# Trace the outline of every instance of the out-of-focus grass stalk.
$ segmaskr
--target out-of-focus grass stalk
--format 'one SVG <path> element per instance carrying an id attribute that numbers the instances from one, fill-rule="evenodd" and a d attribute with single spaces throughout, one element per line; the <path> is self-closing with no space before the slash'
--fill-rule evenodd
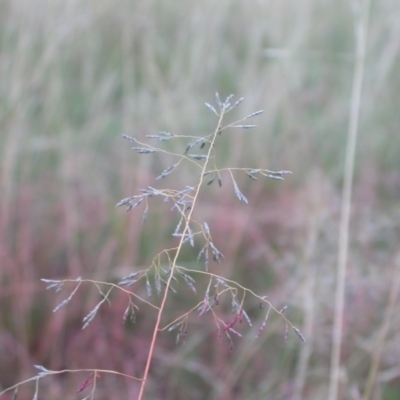
<path id="1" fill-rule="evenodd" d="M 355 2 L 354 5 L 360 8 L 354 9 L 355 17 L 355 31 L 356 45 L 354 75 L 350 111 L 350 117 L 347 141 L 346 155 L 342 196 L 341 214 L 339 238 L 339 246 L 337 270 L 337 278 L 335 298 L 334 325 L 332 339 L 331 365 L 329 391 L 329 400 L 337 400 L 339 391 L 341 364 L 340 360 L 343 334 L 343 319 L 345 303 L 346 270 L 348 254 L 349 234 L 349 227 L 351 208 L 352 189 L 354 170 L 354 165 L 361 101 L 362 87 L 364 72 L 366 49 L 370 0 L 366 0 L 362 7 L 361 3 Z"/>
<path id="2" fill-rule="evenodd" d="M 385 342 L 389 329 L 394 310 L 396 306 L 396 301 L 400 291 L 400 254 L 399 252 L 395 260 L 395 268 L 387 306 L 384 319 L 376 341 L 376 346 L 374 346 L 375 352 L 374 350 L 373 358 L 369 373 L 363 398 L 363 400 L 368 400 L 371 398 L 378 370 L 380 365 L 381 357 Z"/>

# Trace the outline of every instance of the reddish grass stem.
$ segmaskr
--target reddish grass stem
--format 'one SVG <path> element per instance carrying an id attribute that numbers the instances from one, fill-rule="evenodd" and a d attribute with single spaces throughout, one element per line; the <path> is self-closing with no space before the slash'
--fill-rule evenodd
<path id="1" fill-rule="evenodd" d="M 192 206 L 187 217 L 184 229 L 172 263 L 161 304 L 159 308 L 153 332 L 152 340 L 151 341 L 148 355 L 140 389 L 138 400 L 142 400 L 148 379 L 149 372 L 161 321 L 163 313 L 168 296 L 169 289 L 176 267 L 177 260 L 178 258 L 188 230 L 191 219 L 204 177 L 204 173 L 206 170 L 217 136 L 220 131 L 222 120 L 225 112 L 222 109 L 216 129 L 214 132 L 212 140 L 208 151 L 206 160 L 203 166 L 198 185 L 193 199 Z"/>

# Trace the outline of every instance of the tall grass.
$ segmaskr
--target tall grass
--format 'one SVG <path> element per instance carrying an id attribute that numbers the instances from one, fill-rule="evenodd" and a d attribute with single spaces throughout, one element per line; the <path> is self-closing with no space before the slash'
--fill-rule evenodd
<path id="1" fill-rule="evenodd" d="M 68 308 L 53 315 L 54 295 L 45 292 L 39 278 L 65 278 L 90 277 L 95 280 L 120 279 L 130 267 L 147 265 L 153 255 L 149 238 L 167 248 L 165 240 L 174 221 L 153 213 L 141 232 L 139 214 L 131 213 L 126 216 L 114 209 L 114 203 L 139 187 L 146 187 L 160 170 L 155 158 L 133 158 L 119 140 L 121 133 L 144 136 L 162 129 L 190 134 L 210 131 L 212 124 L 202 105 L 215 92 L 245 94 L 244 114 L 260 107 L 266 110 L 257 122 L 259 129 L 245 143 L 240 135 L 224 143 L 223 160 L 227 165 L 248 165 L 249 158 L 261 168 L 293 170 L 291 180 L 278 187 L 272 183 L 251 186 L 248 181 L 239 182 L 253 207 L 237 211 L 229 194 L 211 194 L 201 211 L 205 217 L 215 215 L 215 236 L 223 238 L 221 253 L 244 267 L 225 266 L 227 274 L 260 292 L 265 290 L 275 304 L 288 304 L 287 316 L 302 324 L 309 343 L 301 348 L 294 340 L 281 352 L 281 325 L 273 320 L 262 340 L 253 341 L 254 331 L 238 343 L 233 353 L 220 348 L 208 326 L 199 325 L 183 347 L 175 347 L 174 338 L 162 337 L 148 389 L 150 398 L 184 398 L 298 398 L 319 399 L 327 396 L 332 334 L 334 272 L 338 247 L 338 218 L 354 60 L 354 18 L 348 3 L 329 1 L 207 1 L 200 2 L 136 1 L 45 2 L 3 1 L 0 11 L 0 119 L 0 252 L 1 256 L 0 327 L 0 385 L 2 389 L 33 375 L 34 363 L 53 370 L 96 367 L 134 373 L 145 357 L 142 347 L 151 323 L 141 315 L 135 327 L 123 328 L 120 319 L 125 307 L 118 295 L 91 328 L 81 332 L 81 320 L 98 300 L 97 293 L 89 287 Z M 396 282 L 395 255 L 398 245 L 399 150 L 397 101 L 399 89 L 398 64 L 398 1 L 386 0 L 371 4 L 359 130 L 361 135 L 356 154 L 343 327 L 341 386 L 343 398 L 356 398 L 363 389 L 373 359 L 375 382 L 372 398 L 395 399 L 399 391 L 396 363 L 398 321 L 383 319 L 386 310 L 398 311 L 397 301 L 387 299 L 391 282 Z M 103 377 L 96 383 L 104 398 L 135 396 L 138 383 Z M 47 384 L 47 398 L 68 388 L 72 398 L 87 376 L 66 375 Z M 375 347 L 378 333 L 380 353 L 378 365 Z M 186 300 L 183 294 L 174 307 Z"/>

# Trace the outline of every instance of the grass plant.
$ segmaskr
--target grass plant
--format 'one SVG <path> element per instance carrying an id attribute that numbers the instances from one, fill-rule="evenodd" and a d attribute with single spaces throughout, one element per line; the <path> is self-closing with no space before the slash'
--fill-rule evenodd
<path id="1" fill-rule="evenodd" d="M 223 188 L 215 181 L 200 192 L 194 220 L 208 223 L 214 244 L 223 255 L 224 278 L 266 295 L 279 309 L 288 304 L 284 315 L 303 331 L 308 343 L 292 340 L 282 349 L 282 319 L 270 314 L 268 327 L 254 340 L 265 316 L 258 303 L 247 295 L 244 305 L 253 326 L 239 331 L 244 338 L 233 337 L 235 351 L 217 340 L 211 312 L 191 319 L 185 345 L 175 345 L 177 330 L 158 335 L 144 397 L 167 399 L 297 399 L 318 400 L 328 398 L 330 382 L 338 386 L 337 399 L 393 400 L 400 397 L 398 366 L 398 277 L 400 140 L 398 134 L 399 52 L 398 1 L 384 0 L 370 4 L 358 122 L 358 135 L 352 179 L 345 178 L 346 151 L 357 57 L 356 17 L 365 13 L 367 2 L 230 0 L 175 3 L 157 0 L 26 1 L 6 0 L 0 4 L 0 353 L 0 392 L 35 375 L 34 364 L 55 372 L 41 380 L 40 393 L 43 398 L 85 398 L 93 386 L 75 394 L 87 379 L 96 380 L 96 398 L 137 398 L 141 382 L 113 374 L 90 375 L 92 370 L 119 371 L 133 377 L 142 377 L 158 310 L 145 303 L 138 303 L 137 323 L 121 323 L 127 304 L 127 287 L 117 285 L 133 270 L 143 271 L 151 265 L 156 250 L 176 248 L 179 238 L 171 236 L 179 221 L 171 202 L 165 205 L 160 195 L 150 199 L 147 222 L 140 225 L 145 202 L 125 215 L 114 202 L 165 181 L 175 191 L 199 176 L 195 162 L 184 159 L 164 180 L 154 181 L 165 169 L 179 161 L 190 140 L 182 138 L 161 142 L 146 137 L 160 128 L 192 138 L 213 132 L 217 122 L 203 105 L 214 91 L 245 94 L 247 100 L 225 117 L 228 125 L 239 110 L 244 116 L 259 108 L 266 110 L 257 117 L 255 132 L 232 129 L 218 137 L 218 166 L 238 166 L 232 175 L 250 206 L 238 201 L 227 170 L 222 174 Z M 170 293 L 161 328 L 183 314 L 196 296 L 181 276 L 178 294 Z M 254 181 L 238 169 L 254 165 L 261 169 L 287 169 L 295 172 L 283 183 L 270 179 Z M 201 235 L 196 235 L 194 248 L 185 242 L 177 266 L 197 271 Z M 82 331 L 82 321 L 103 298 L 94 283 L 85 281 L 114 283 L 109 304 L 104 302 L 88 327 Z M 340 222 L 344 183 L 351 181 L 351 203 L 345 247 Z M 132 157 L 132 151 L 118 139 L 122 133 L 162 150 Z M 347 253 L 341 303 L 335 300 L 340 236 Z M 341 322 L 340 358 L 333 368 L 333 333 L 335 320 Z M 67 280 L 57 299 L 53 290 L 45 291 L 41 277 L 56 281 Z M 183 271 L 196 279 L 197 297 L 207 292 L 208 277 Z M 19 387 L 18 399 L 33 398 L 34 381 Z M 222 302 L 219 316 L 226 324 L 232 321 L 231 308 Z M 80 284 L 69 304 L 52 314 L 53 309 Z M 133 285 L 147 302 L 146 277 Z M 147 274 L 154 293 L 151 302 L 158 304 L 154 273 Z M 167 258 L 160 265 L 168 272 Z M 55 373 L 80 369 L 86 372 Z"/>
<path id="2" fill-rule="evenodd" d="M 222 265 L 224 257 L 213 240 L 209 224 L 198 219 L 197 205 L 203 191 L 214 183 L 222 188 L 224 182 L 232 187 L 232 193 L 242 202 L 248 204 L 248 200 L 240 190 L 234 176 L 244 174 L 254 181 L 262 177 L 278 180 L 283 180 L 285 176 L 292 173 L 286 170 L 274 171 L 252 167 L 239 168 L 221 166 L 218 158 L 219 140 L 222 135 L 232 135 L 232 130 L 249 131 L 257 126 L 248 122 L 265 111 L 259 110 L 231 123 L 225 122 L 226 115 L 242 103 L 243 97 L 234 102 L 233 95 L 228 96 L 225 101 L 221 101 L 220 96 L 216 93 L 216 106 L 206 103 L 207 108 L 217 117 L 217 126 L 212 133 L 202 136 L 178 135 L 164 131 L 146 135 L 147 140 L 156 142 L 187 141 L 186 147 L 182 153 L 175 153 L 150 143 L 144 143 L 133 137 L 125 134 L 122 137 L 134 145 L 133 150 L 140 155 L 144 156 L 157 153 L 163 153 L 170 158 L 174 159 L 174 163 L 163 170 L 155 179 L 160 181 L 170 176 L 179 183 L 177 188 L 158 188 L 151 186 L 138 190 L 139 194 L 125 198 L 118 203 L 116 207 L 125 206 L 128 212 L 143 205 L 142 223 L 146 221 L 150 204 L 156 198 L 161 198 L 163 203 L 178 215 L 178 222 L 172 235 L 178 241 L 174 247 L 162 250 L 156 254 L 147 268 L 132 271 L 116 284 L 79 278 L 72 280 L 41 279 L 47 284 L 47 289 L 53 289 L 57 293 L 62 292 L 65 285 L 75 283 L 75 287 L 66 298 L 55 307 L 53 312 L 57 312 L 68 305 L 81 288 L 82 284 L 89 283 L 96 287 L 101 299 L 83 319 L 82 329 L 87 329 L 102 308 L 110 304 L 114 290 L 121 290 L 127 297 L 127 305 L 121 320 L 135 322 L 140 309 L 138 304 L 145 303 L 156 311 L 154 326 L 142 375 L 137 377 L 114 371 L 97 369 L 89 370 L 85 369 L 52 371 L 40 365 L 35 366 L 39 371 L 36 376 L 5 390 L 13 390 L 16 398 L 20 386 L 31 381 L 35 382 L 34 399 L 39 397 L 39 382 L 48 376 L 71 372 L 88 372 L 89 376 L 78 390 L 78 394 L 90 386 L 92 390 L 84 399 L 93 399 L 95 395 L 96 382 L 100 375 L 113 374 L 141 382 L 137 400 L 143 399 L 154 355 L 157 339 L 161 332 L 176 331 L 176 343 L 185 342 L 190 328 L 190 320 L 194 317 L 200 318 L 210 312 L 215 328 L 215 333 L 219 342 L 226 341 L 230 349 L 234 348 L 232 335 L 243 337 L 237 329 L 244 321 L 252 328 L 251 320 L 245 309 L 246 297 L 252 296 L 259 304 L 260 309 L 266 308 L 264 320 L 259 327 L 255 338 L 260 337 L 266 327 L 271 311 L 280 315 L 284 323 L 283 343 L 288 344 L 289 328 L 305 343 L 305 338 L 299 329 L 290 322 L 284 314 L 288 306 L 278 309 L 269 301 L 267 295 L 258 294 L 238 282 L 225 278 Z M 164 321 L 168 300 L 171 295 L 178 294 L 180 281 L 184 282 L 195 295 L 194 303 L 181 315 L 171 321 Z M 200 241 L 200 250 L 196 259 L 203 264 L 203 268 L 188 268 L 181 264 L 182 253 L 185 246 L 197 247 Z M 177 176 L 177 171 L 185 166 L 198 171 L 193 175 L 198 181 L 193 185 L 183 184 L 184 180 Z M 204 279 L 208 281 L 204 295 L 197 295 L 197 279 Z M 219 309 L 225 309 L 228 303 L 233 311 L 230 320 L 225 321 Z M 139 281 L 144 281 L 148 300 L 139 294 Z M 152 300 L 154 288 L 160 300 Z"/>

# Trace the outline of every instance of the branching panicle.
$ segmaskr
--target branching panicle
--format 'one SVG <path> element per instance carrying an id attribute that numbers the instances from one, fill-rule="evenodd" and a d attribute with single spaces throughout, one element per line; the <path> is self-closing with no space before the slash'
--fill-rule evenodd
<path id="1" fill-rule="evenodd" d="M 234 193 L 239 200 L 247 204 L 248 200 L 239 188 L 238 177 L 246 175 L 254 181 L 263 176 L 268 178 L 282 180 L 290 171 L 271 171 L 253 166 L 246 168 L 218 167 L 218 151 L 220 136 L 223 132 L 229 133 L 230 128 L 250 129 L 257 126 L 242 123 L 248 119 L 260 115 L 264 110 L 256 111 L 228 125 L 223 124 L 225 115 L 241 104 L 244 98 L 233 101 L 233 95 L 229 95 L 223 102 L 217 92 L 215 98 L 216 105 L 205 103 L 206 107 L 218 118 L 215 131 L 201 136 L 182 136 L 163 131 L 156 134 L 146 135 L 146 139 L 162 147 L 157 147 L 140 141 L 132 136 L 123 135 L 123 138 L 136 145 L 132 148 L 135 152 L 144 156 L 150 154 L 166 154 L 173 159 L 154 175 L 158 185 L 169 180 L 172 171 L 174 178 L 182 165 L 185 170 L 194 169 L 193 177 L 197 179 L 193 184 L 176 189 L 170 189 L 159 186 L 138 189 L 137 193 L 118 202 L 115 207 L 126 206 L 126 212 L 143 206 L 142 223 L 146 220 L 153 198 L 160 198 L 177 216 L 176 226 L 172 234 L 175 244 L 173 248 L 163 250 L 155 256 L 150 265 L 140 270 L 134 269 L 115 283 L 77 280 L 43 280 L 47 285 L 47 289 L 54 289 L 58 294 L 64 287 L 66 282 L 75 283 L 75 287 L 69 296 L 55 307 L 54 312 L 70 303 L 74 295 L 84 282 L 94 284 L 102 298 L 83 319 L 83 330 L 89 327 L 104 303 L 110 303 L 111 293 L 115 290 L 121 291 L 127 298 L 127 305 L 121 320 L 126 323 L 128 317 L 133 323 L 140 308 L 132 300 L 143 302 L 155 310 L 157 314 L 145 368 L 141 378 L 133 378 L 141 382 L 139 400 L 143 398 L 156 341 L 159 334 L 163 330 L 176 333 L 176 343 L 184 342 L 187 336 L 191 316 L 197 313 L 197 318 L 214 319 L 218 341 L 225 335 L 229 344 L 229 348 L 233 350 L 233 341 L 230 334 L 241 337 L 240 329 L 244 329 L 244 325 L 253 326 L 251 319 L 244 308 L 246 296 L 255 298 L 261 309 L 264 305 L 268 305 L 268 311 L 257 333 L 258 338 L 266 326 L 271 309 L 285 321 L 284 343 L 288 342 L 289 326 L 293 329 L 301 341 L 305 342 L 305 338 L 298 328 L 293 326 L 284 315 L 285 307 L 278 311 L 265 296 L 258 295 L 251 290 L 236 282 L 223 277 L 224 269 L 217 266 L 223 264 L 224 256 L 215 243 L 223 243 L 223 238 L 212 239 L 212 229 L 207 222 L 197 220 L 197 207 L 200 192 L 209 190 L 208 188 L 214 181 L 218 181 L 218 191 L 222 186 L 222 175 L 231 179 Z M 193 294 L 195 300 L 186 313 L 163 328 L 161 324 L 166 307 L 168 297 L 177 293 L 184 284 Z M 204 266 L 190 269 L 178 263 L 183 247 L 188 245 L 198 250 L 197 262 L 204 262 Z M 172 139 L 177 142 L 181 141 L 179 150 L 172 153 L 161 146 Z M 204 293 L 198 293 L 198 282 L 204 276 L 210 280 Z M 39 372 L 35 380 L 54 372 L 37 365 Z M 94 383 L 98 373 L 93 369 L 93 373 L 81 387 Z M 233 316 L 226 318 L 224 312 L 230 304 Z M 153 299 L 153 286 L 157 295 Z M 148 296 L 143 296 L 143 289 Z"/>

